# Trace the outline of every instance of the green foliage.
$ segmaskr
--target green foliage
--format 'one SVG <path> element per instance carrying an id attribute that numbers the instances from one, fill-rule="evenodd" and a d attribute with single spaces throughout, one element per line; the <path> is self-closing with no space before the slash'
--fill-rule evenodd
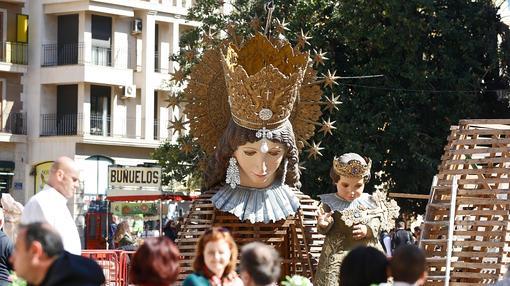
<path id="1" fill-rule="evenodd" d="M 298 275 L 288 276 L 287 274 L 284 281 L 282 281 L 281 285 L 284 286 L 311 286 L 313 285 L 308 278 Z"/>
<path id="2" fill-rule="evenodd" d="M 354 76 L 381 74 L 381 78 L 341 80 L 333 92 L 340 95 L 344 105 L 331 118 L 337 122 L 334 136 L 327 137 L 322 142 L 324 157 L 317 161 L 307 160 L 305 153 L 301 159 L 307 161 L 302 175 L 303 191 L 313 196 L 331 191 L 329 172 L 333 156 L 348 152 L 356 152 L 372 158 L 374 176 L 367 190 L 372 190 L 374 185 L 382 185 L 391 192 L 427 194 L 439 163 L 450 127 L 465 118 L 508 118 L 507 104 L 497 100 L 496 90 L 508 88 L 510 40 L 507 26 L 502 23 L 492 0 L 406 0 L 342 0 L 288 0 L 275 2 L 276 7 L 272 19 L 285 19 L 290 30 L 284 35 L 293 41 L 302 29 L 311 37 L 311 47 L 325 51 L 330 60 L 318 68 L 321 75 L 328 69 L 337 70 L 337 75 Z M 229 16 L 218 13 L 222 0 L 199 0 L 189 15 L 190 19 L 204 22 L 203 27 L 194 30 L 180 39 L 183 50 L 198 50 L 205 47 L 198 38 L 206 32 L 228 31 L 229 23 L 237 23 L 236 32 L 245 35 L 251 32 L 249 23 L 254 16 L 260 17 L 263 27 L 266 20 L 263 1 L 243 0 L 233 1 L 233 11 Z M 399 204 L 406 210 L 422 212 L 425 201 L 400 200 Z M 174 167 L 172 175 L 176 180 L 187 171 L 179 163 L 179 155 L 175 154 L 170 161 Z M 188 72 L 194 61 L 188 61 L 177 54 L 174 58 Z"/>
<path id="3" fill-rule="evenodd" d="M 12 286 L 27 286 L 27 282 L 21 278 L 17 276 L 15 272 L 11 272 L 10 275 L 10 277 L 12 281 Z"/>
<path id="4" fill-rule="evenodd" d="M 201 184 L 202 172 L 197 166 L 198 158 L 202 156 L 202 154 L 199 148 L 196 144 L 191 144 L 189 136 L 185 136 L 179 140 L 182 144 L 176 144 L 169 141 L 166 141 L 151 154 L 151 158 L 158 161 L 158 163 L 162 168 L 162 185 L 168 186 L 177 182 L 182 184 L 189 190 L 191 190 L 199 188 Z M 191 152 L 187 153 L 182 151 L 183 142 L 185 142 L 192 147 Z"/>

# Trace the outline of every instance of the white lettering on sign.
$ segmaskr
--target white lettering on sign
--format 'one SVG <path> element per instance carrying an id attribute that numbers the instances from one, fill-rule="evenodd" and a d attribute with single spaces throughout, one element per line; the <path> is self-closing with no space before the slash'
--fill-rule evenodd
<path id="1" fill-rule="evenodd" d="M 109 176 L 109 187 L 112 188 L 135 187 L 143 187 L 160 188 L 161 184 L 161 168 L 153 167 L 109 167 Z"/>

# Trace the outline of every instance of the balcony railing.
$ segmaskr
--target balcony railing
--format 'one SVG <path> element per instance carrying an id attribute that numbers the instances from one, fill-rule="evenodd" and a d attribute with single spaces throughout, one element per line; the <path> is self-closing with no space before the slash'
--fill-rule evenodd
<path id="1" fill-rule="evenodd" d="M 111 122 L 111 118 L 109 115 L 97 114 L 91 114 L 90 119 L 90 134 L 92 135 L 105 136 L 111 136 L 111 131 L 110 127 Z"/>
<path id="2" fill-rule="evenodd" d="M 127 117 L 126 120 L 119 120 L 116 122 L 112 122 L 112 118 L 108 115 L 98 114 L 91 113 L 89 121 L 89 129 L 85 131 L 84 124 L 83 114 L 45 114 L 41 115 L 41 125 L 40 136 L 58 136 L 91 135 L 109 137 L 127 138 L 132 139 L 138 139 L 142 138 L 141 130 L 144 123 L 144 119 Z M 158 128 L 160 123 L 156 122 L 154 124 L 154 140 L 158 140 L 163 139 Z"/>
<path id="3" fill-rule="evenodd" d="M 27 128 L 26 127 L 26 114 L 24 113 L 12 113 L 8 114 L 7 119 L 5 126 L 0 126 L 0 133 L 6 133 L 22 135 L 26 135 Z"/>
<path id="4" fill-rule="evenodd" d="M 121 68 L 132 68 L 131 59 L 128 55 L 128 53 L 118 49 L 114 54 L 111 48 L 107 47 L 92 46 L 87 48 L 84 43 L 74 43 L 70 44 L 46 44 L 42 46 L 42 67 L 67 65 L 88 64 Z M 85 52 L 87 52 L 91 51 L 87 57 Z"/>
<path id="5" fill-rule="evenodd" d="M 13 64 L 28 65 L 28 45 L 24 43 L 10 42 L 0 42 L 0 62 L 4 62 Z"/>
<path id="6" fill-rule="evenodd" d="M 167 74 L 171 73 L 169 68 L 171 65 L 168 58 L 167 59 L 168 63 L 168 67 L 164 68 L 162 66 L 160 60 L 161 56 L 160 56 L 159 52 L 155 51 L 154 56 L 154 72 L 160 73 Z M 141 70 L 142 69 L 140 65 L 139 70 Z"/>
<path id="7" fill-rule="evenodd" d="M 74 135 L 78 135 L 78 123 L 83 121 L 82 118 L 82 114 L 41 114 L 41 125 L 40 136 L 55 136 Z"/>
<path id="8" fill-rule="evenodd" d="M 141 0 L 144 2 L 156 2 L 163 5 L 168 6 L 175 7 L 190 8 L 195 5 L 196 5 L 196 0 L 151 0 Z"/>

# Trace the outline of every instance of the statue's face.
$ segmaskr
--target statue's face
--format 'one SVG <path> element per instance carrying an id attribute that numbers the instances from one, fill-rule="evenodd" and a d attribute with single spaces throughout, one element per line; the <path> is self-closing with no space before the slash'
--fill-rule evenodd
<path id="1" fill-rule="evenodd" d="M 251 143 L 247 143 L 238 147 L 234 154 L 234 155 L 238 162 L 240 175 L 240 184 L 245 187 L 262 188 L 268 187 L 275 181 L 276 173 L 286 153 L 285 146 L 280 143 L 276 143 L 268 140 L 267 143 L 269 148 L 267 153 L 263 153 L 261 150 L 262 140 Z"/>
<path id="2" fill-rule="evenodd" d="M 347 201 L 352 201 L 357 198 L 360 197 L 363 192 L 365 184 L 363 178 L 341 176 L 336 184 L 337 190 L 337 195 Z"/>

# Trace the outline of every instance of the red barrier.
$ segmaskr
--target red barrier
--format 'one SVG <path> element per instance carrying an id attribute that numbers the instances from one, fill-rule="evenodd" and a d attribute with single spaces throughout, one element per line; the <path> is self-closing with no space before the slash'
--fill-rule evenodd
<path id="1" fill-rule="evenodd" d="M 110 286 L 125 286 L 126 277 L 122 271 L 121 258 L 120 259 L 121 254 L 120 251 L 115 250 L 93 249 L 86 249 L 81 251 L 81 255 L 96 261 L 103 269 L 104 277 L 106 278 L 105 285 Z"/>
<path id="2" fill-rule="evenodd" d="M 120 260 L 120 264 L 121 274 L 123 281 L 124 285 L 130 285 L 130 279 L 129 275 L 131 264 L 132 258 L 135 252 L 136 251 L 120 251 L 120 257 L 119 255 Z"/>

